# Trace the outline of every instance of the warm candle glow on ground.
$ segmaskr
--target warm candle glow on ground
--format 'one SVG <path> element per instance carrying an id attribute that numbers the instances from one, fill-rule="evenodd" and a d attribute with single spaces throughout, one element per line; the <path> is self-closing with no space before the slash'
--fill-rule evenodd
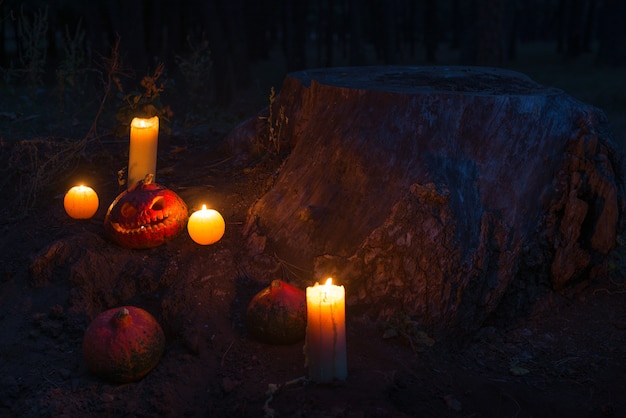
<path id="1" fill-rule="evenodd" d="M 64 207 L 67 214 L 74 219 L 87 219 L 92 217 L 97 211 L 99 204 L 99 200 L 97 194 L 92 188 L 82 185 L 71 187 L 64 197 Z"/>

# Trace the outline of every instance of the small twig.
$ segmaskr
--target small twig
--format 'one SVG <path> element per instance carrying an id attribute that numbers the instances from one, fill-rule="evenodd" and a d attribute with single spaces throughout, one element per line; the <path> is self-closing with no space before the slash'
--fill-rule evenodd
<path id="1" fill-rule="evenodd" d="M 274 252 L 274 256 L 277 261 L 282 269 L 284 274 L 285 272 L 293 274 L 295 277 L 299 277 L 297 273 L 296 274 L 296 270 L 301 272 L 304 273 L 310 273 L 308 270 L 297 266 L 297 265 L 290 263 L 282 259 Z"/>
<path id="2" fill-rule="evenodd" d="M 228 353 L 233 345 L 235 340 L 232 340 L 230 344 L 227 349 L 222 356 L 220 364 L 220 367 L 223 367 L 224 365 L 225 358 Z"/>
<path id="3" fill-rule="evenodd" d="M 192 186 L 185 186 L 179 185 L 178 187 L 177 185 L 177 190 L 199 189 L 212 189 L 216 187 L 212 185 L 204 185 L 201 187 L 196 185 Z"/>
<path id="4" fill-rule="evenodd" d="M 226 158 L 211 164 L 204 167 L 209 169 L 217 167 L 233 159 L 235 157 L 231 156 Z"/>
<path id="5" fill-rule="evenodd" d="M 555 362 L 554 365 L 554 366 L 559 367 L 568 362 L 579 359 L 579 357 L 573 356 L 569 356 L 571 357 L 566 357 Z"/>
<path id="6" fill-rule="evenodd" d="M 97 127 L 99 119 L 103 112 L 106 103 L 111 93 L 115 81 L 114 77 L 120 72 L 121 62 L 120 64 L 119 52 L 120 38 L 118 35 L 111 51 L 111 57 L 105 60 L 107 67 L 105 69 L 107 73 L 107 79 L 105 84 L 104 93 L 97 111 L 91 126 L 85 137 L 87 139 L 92 137 L 97 138 Z"/>
<path id="7" fill-rule="evenodd" d="M 609 290 L 605 288 L 601 288 L 599 289 L 595 289 L 593 292 L 594 296 L 595 295 L 600 292 L 604 292 L 609 295 L 622 294 L 626 293 L 626 291 L 621 291 L 623 290 L 617 291 L 609 291 Z"/>
<path id="8" fill-rule="evenodd" d="M 514 413 L 514 417 L 517 417 L 521 411 L 522 409 L 520 405 L 516 399 L 511 395 L 507 393 L 503 392 L 501 392 L 501 395 L 505 397 L 507 397 L 513 401 L 517 407 L 517 410 L 515 414 Z"/>
<path id="9" fill-rule="evenodd" d="M 302 376 L 297 378 L 293 379 L 282 384 L 276 384 L 270 383 L 266 392 L 267 398 L 264 404 L 263 409 L 266 418 L 273 418 L 275 415 L 275 410 L 269 406 L 270 403 L 278 393 L 283 387 L 292 385 L 297 384 L 302 382 L 304 383 L 308 382 L 306 376 Z"/>
<path id="10" fill-rule="evenodd" d="M 47 376 L 46 377 L 42 371 L 41 375 L 45 381 L 46 380 L 49 383 L 56 387 L 57 388 L 60 386 L 55 382 L 50 379 Z"/>

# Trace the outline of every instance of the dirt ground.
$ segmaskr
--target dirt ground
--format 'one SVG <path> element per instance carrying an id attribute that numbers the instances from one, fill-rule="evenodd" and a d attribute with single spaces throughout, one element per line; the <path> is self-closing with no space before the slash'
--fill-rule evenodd
<path id="1" fill-rule="evenodd" d="M 87 146 L 71 168 L 49 180 L 26 217 L 6 208 L 1 222 L 0 319 L 0 415 L 19 417 L 73 417 L 94 416 L 139 417 L 626 417 L 626 285 L 623 247 L 619 247 L 609 263 L 608 276 L 538 301 L 532 313 L 507 324 L 487 324 L 469 341 L 458 344 L 423 344 L 415 335 L 389 333 L 390 324 L 380 323 L 347 308 L 348 379 L 333 385 L 320 385 L 307 381 L 301 343 L 278 347 L 254 341 L 247 333 L 242 319 L 249 299 L 274 278 L 289 278 L 278 261 L 270 274 L 251 269 L 241 236 L 248 208 L 266 190 L 281 162 L 276 158 L 257 158 L 238 164 L 221 145 L 229 127 L 238 118 L 255 116 L 250 107 L 224 124 L 176 124 L 171 133 L 160 136 L 157 181 L 180 194 L 192 211 L 207 203 L 220 211 L 226 220 L 226 235 L 216 245 L 198 246 L 185 232 L 163 246 L 147 250 L 126 250 L 105 240 L 102 224 L 108 206 L 121 190 L 116 173 L 126 164 L 127 140 L 105 136 Z M 166 350 L 159 364 L 148 376 L 136 383 L 112 386 L 89 373 L 80 350 L 83 334 L 90 321 L 105 308 L 132 304 L 150 311 L 161 324 L 166 334 Z M 84 221 L 72 220 L 63 212 L 62 195 L 80 177 L 98 191 L 101 205 L 94 218 Z M 34 138 L 28 112 L 8 110 L 3 115 L 3 163 L 7 163 L 20 139 Z M 21 187 L 2 185 L 2 201 L 16 205 L 14 195 Z M 84 128 L 92 121 L 78 118 L 75 128 Z M 53 132 L 58 122 L 38 121 Z M 31 174 L 26 166 L 12 182 Z M 62 143 L 61 138 L 45 137 L 45 143 Z"/>

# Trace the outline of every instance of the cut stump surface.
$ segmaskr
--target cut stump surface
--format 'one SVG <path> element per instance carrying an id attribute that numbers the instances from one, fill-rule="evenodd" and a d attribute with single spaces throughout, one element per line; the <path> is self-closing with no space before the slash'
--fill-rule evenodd
<path id="1" fill-rule="evenodd" d="M 355 67 L 304 71 L 288 74 L 273 105 L 270 118 L 253 118 L 233 131 L 228 140 L 234 146 L 256 143 L 267 137 L 270 125 L 280 133 L 281 149 L 290 152 L 272 186 L 251 208 L 244 233 L 259 265 L 274 257 L 293 269 L 293 280 L 304 286 L 332 275 L 347 288 L 348 305 L 380 319 L 409 314 L 437 337 L 475 330 L 493 313 L 511 314 L 528 308 L 538 293 L 549 288 L 558 290 L 599 274 L 621 228 L 624 203 L 620 156 L 614 147 L 605 114 L 557 89 L 541 86 L 523 74 L 499 69 L 472 67 Z"/>

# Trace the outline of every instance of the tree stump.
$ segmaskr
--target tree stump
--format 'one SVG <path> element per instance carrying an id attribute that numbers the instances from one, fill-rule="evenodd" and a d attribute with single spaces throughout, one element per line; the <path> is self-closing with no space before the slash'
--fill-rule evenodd
<path id="1" fill-rule="evenodd" d="M 513 313 L 529 307 L 541 288 L 560 289 L 590 278 L 600 271 L 621 229 L 624 205 L 621 157 L 613 144 L 604 113 L 556 89 L 542 86 L 520 73 L 498 69 L 474 67 L 359 67 L 311 70 L 288 74 L 271 108 L 235 129 L 227 140 L 234 146 L 262 141 L 280 130 L 282 150 L 290 151 L 271 188 L 250 209 L 244 232 L 249 252 L 258 261 L 274 258 L 298 273 L 290 279 L 303 287 L 331 275 L 346 288 L 348 306 L 373 318 L 408 316 L 439 338 L 466 334 L 478 328 L 493 313 Z"/>

